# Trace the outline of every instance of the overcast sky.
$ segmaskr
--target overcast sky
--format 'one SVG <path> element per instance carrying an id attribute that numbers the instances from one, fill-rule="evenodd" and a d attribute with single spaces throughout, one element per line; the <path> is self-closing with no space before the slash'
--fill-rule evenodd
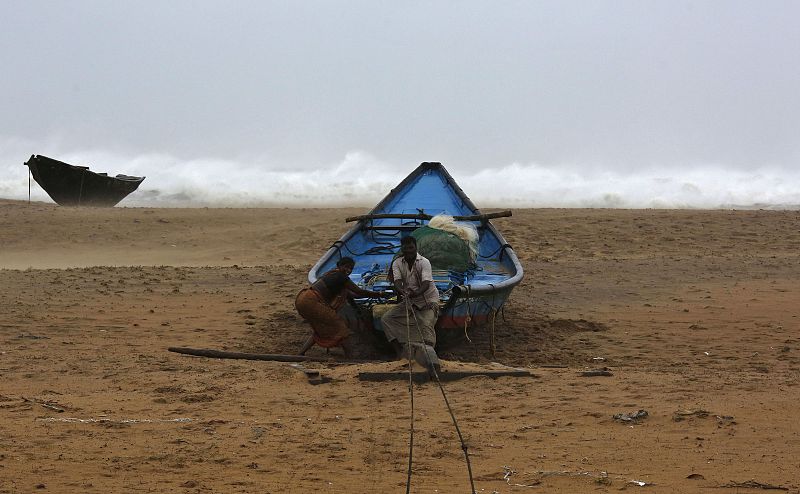
<path id="1" fill-rule="evenodd" d="M 798 168 L 800 156 L 800 2 L 792 1 L 423 1 L 65 1 L 6 0 L 0 3 L 0 145 L 36 147 L 27 153 L 63 154 L 100 151 L 130 156 L 159 152 L 179 160 L 213 159 L 252 163 L 275 170 L 316 169 L 340 163 L 349 152 L 363 152 L 383 163 L 413 167 L 421 161 L 434 160 L 464 171 L 531 163 L 581 170 L 667 169 L 710 164 L 732 170 Z"/>

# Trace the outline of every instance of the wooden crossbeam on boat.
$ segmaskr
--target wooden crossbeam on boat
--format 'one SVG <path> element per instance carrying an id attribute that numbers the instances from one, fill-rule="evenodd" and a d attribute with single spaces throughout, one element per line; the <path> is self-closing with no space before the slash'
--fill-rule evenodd
<path id="1" fill-rule="evenodd" d="M 393 232 L 402 231 L 412 231 L 424 225 L 418 224 L 390 225 L 376 225 L 366 224 L 361 227 L 362 230 L 379 231 L 386 231 Z M 484 229 L 485 227 L 483 223 L 476 225 L 476 228 L 480 230 Z"/>
<path id="2" fill-rule="evenodd" d="M 371 214 L 349 217 L 345 218 L 345 222 L 349 222 L 365 220 L 380 219 L 407 219 L 428 220 L 432 219 L 434 215 L 422 213 L 413 214 L 391 213 L 381 213 L 379 214 Z M 459 215 L 453 216 L 454 220 L 459 221 L 484 221 L 495 218 L 508 217 L 512 216 L 512 211 L 507 210 L 498 212 L 475 215 Z"/>

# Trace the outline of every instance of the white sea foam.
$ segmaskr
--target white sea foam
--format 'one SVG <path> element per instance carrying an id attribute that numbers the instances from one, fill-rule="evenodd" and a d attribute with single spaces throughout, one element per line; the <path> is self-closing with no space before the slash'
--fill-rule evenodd
<path id="1" fill-rule="evenodd" d="M 633 172 L 601 170 L 582 171 L 580 166 L 555 166 L 515 163 L 477 171 L 460 170 L 457 164 L 444 163 L 453 177 L 478 207 L 697 208 L 753 208 L 800 209 L 800 171 L 763 167 L 747 171 L 728 169 L 724 166 L 711 164 L 691 167 L 648 168 Z M 140 188 L 120 204 L 131 207 L 179 207 L 340 206 L 372 207 L 419 163 L 398 164 L 388 163 L 360 151 L 351 152 L 342 161 L 313 168 L 292 169 L 265 163 L 204 159 L 186 160 L 163 154 L 127 156 L 100 151 L 68 153 L 50 156 L 70 163 L 89 165 L 93 171 L 147 176 Z M 0 156 L 0 197 L 10 199 L 28 199 L 28 176 L 26 168 L 21 165 L 29 155 L 24 142 L 6 140 Z M 50 201 L 45 192 L 33 181 L 31 189 L 32 200 Z"/>

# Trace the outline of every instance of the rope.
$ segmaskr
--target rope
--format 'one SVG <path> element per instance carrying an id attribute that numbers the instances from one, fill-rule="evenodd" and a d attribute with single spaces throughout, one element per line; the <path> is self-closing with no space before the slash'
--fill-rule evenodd
<path id="1" fill-rule="evenodd" d="M 493 252 L 487 255 L 481 255 L 479 252 L 478 257 L 485 258 L 490 258 L 499 252 L 501 253 L 500 258 L 501 261 L 504 252 L 506 248 L 512 248 L 511 244 L 505 243 L 500 246 Z"/>
<path id="2" fill-rule="evenodd" d="M 464 333 L 466 338 L 469 343 L 473 343 L 468 334 L 468 327 L 471 320 L 471 315 L 470 298 L 471 286 L 466 284 L 466 295 L 465 300 L 466 306 L 466 316 L 464 322 Z"/>
<path id="3" fill-rule="evenodd" d="M 344 247 L 352 256 L 359 257 L 366 255 L 385 254 L 394 254 L 395 250 L 394 246 L 388 245 L 379 245 L 372 247 L 361 253 L 353 252 L 346 243 L 342 243 Z"/>
<path id="4" fill-rule="evenodd" d="M 345 244 L 341 240 L 337 240 L 328 248 L 330 249 L 334 249 L 335 247 L 337 254 L 338 254 L 340 259 L 343 257 L 341 251 L 341 246 Z"/>
<path id="5" fill-rule="evenodd" d="M 467 446 L 459 427 L 459 426 L 448 399 L 443 386 L 441 382 L 434 366 L 431 366 L 431 370 L 437 382 L 444 400 L 449 412 L 461 444 L 461 447 L 463 451 L 467 467 L 472 494 L 476 494 L 470 460 Z"/>
<path id="6" fill-rule="evenodd" d="M 387 242 L 372 247 L 361 253 L 353 252 L 346 243 L 340 240 L 336 240 L 328 249 L 336 249 L 341 259 L 342 255 L 341 250 L 343 246 L 351 256 L 358 257 L 366 255 L 383 254 L 394 254 L 395 250 L 395 246 Z"/>
<path id="7" fill-rule="evenodd" d="M 490 347 L 492 358 L 495 358 L 496 351 L 495 336 L 495 322 L 497 311 L 497 309 L 491 309 L 490 312 L 491 321 L 490 332 Z"/>
<path id="8" fill-rule="evenodd" d="M 425 341 L 418 321 L 416 313 L 408 297 L 404 295 L 403 299 L 405 304 L 407 332 L 407 341 L 406 346 L 409 377 L 409 385 L 411 405 L 411 416 L 410 433 L 409 456 L 406 490 L 406 494 L 410 494 L 413 456 L 414 414 L 414 403 L 412 369 L 411 345 L 410 334 L 410 321 L 409 312 L 414 318 L 414 322 L 421 342 L 424 347 Z M 465 457 L 472 494 L 476 494 L 470 460 L 467 446 L 459 427 L 457 420 L 448 399 L 441 381 L 435 367 L 430 360 L 426 350 L 426 357 L 429 362 L 429 371 L 434 377 L 438 385 L 460 441 L 461 447 Z M 404 278 L 402 286 L 407 287 L 407 283 Z"/>
<path id="9" fill-rule="evenodd" d="M 495 306 L 495 299 L 496 291 L 494 285 L 490 283 L 489 285 L 492 289 L 492 300 L 489 309 L 489 314 L 491 318 L 490 335 L 490 347 L 492 358 L 496 358 L 495 354 L 496 354 L 495 326 L 495 322 L 498 309 Z"/>
<path id="10" fill-rule="evenodd" d="M 406 313 L 407 333 L 407 355 L 410 397 L 411 410 L 409 448 L 409 455 L 407 477 L 406 494 L 410 493 L 412 471 L 413 451 L 414 427 L 414 392 L 413 387 L 411 351 L 410 334 L 410 321 L 409 314 L 410 304 L 406 297 L 404 297 Z"/>
<path id="11" fill-rule="evenodd" d="M 458 436 L 465 458 L 471 487 L 471 493 L 476 494 L 470 460 L 467 446 L 459 427 L 457 420 L 448 399 L 441 381 L 435 367 L 431 364 L 429 367 L 429 372 L 432 373 L 438 385 Z M 415 324 L 422 344 L 425 346 L 424 337 L 418 323 L 416 314 L 406 299 L 407 315 L 407 324 L 408 322 L 408 309 L 411 308 L 411 312 L 414 316 Z M 409 350 L 409 372 L 411 372 L 410 361 L 410 337 L 408 346 Z M 426 352 L 426 358 L 428 358 L 427 350 Z M 412 395 L 412 404 L 413 402 L 413 393 Z M 413 418 L 413 410 L 412 415 Z M 408 486 L 407 493 L 408 494 Z"/>

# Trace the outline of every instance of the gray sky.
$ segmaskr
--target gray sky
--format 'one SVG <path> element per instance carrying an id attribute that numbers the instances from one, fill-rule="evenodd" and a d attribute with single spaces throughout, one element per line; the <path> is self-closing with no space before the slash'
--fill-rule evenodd
<path id="1" fill-rule="evenodd" d="M 800 2 L 792 1 L 523 1 L 301 1 L 58 1 L 6 0 L 0 4 L 0 143 L 18 139 L 38 146 L 29 153 L 53 154 L 97 150 L 128 155 L 162 153 L 185 160 L 229 159 L 277 169 L 309 169 L 340 162 L 349 151 L 362 150 L 385 163 L 411 165 L 434 159 L 466 171 L 530 162 L 581 169 L 625 170 L 713 164 L 740 171 L 765 166 L 790 169 L 800 164 Z"/>

